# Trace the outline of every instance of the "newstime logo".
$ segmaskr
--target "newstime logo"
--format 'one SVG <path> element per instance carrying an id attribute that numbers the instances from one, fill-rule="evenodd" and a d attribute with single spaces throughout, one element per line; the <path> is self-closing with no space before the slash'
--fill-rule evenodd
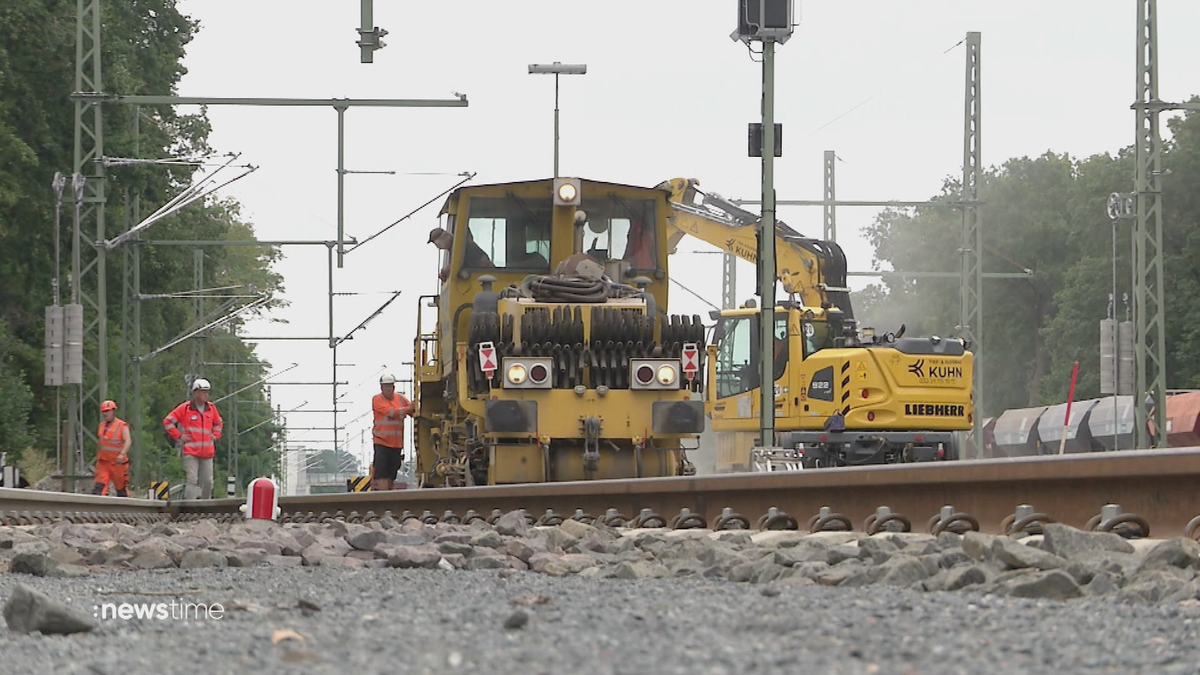
<path id="1" fill-rule="evenodd" d="M 225 611 L 221 603 L 192 603 L 174 599 L 169 602 L 149 603 L 105 603 L 93 606 L 93 614 L 95 618 L 129 620 L 133 619 L 154 620 L 222 619 Z"/>

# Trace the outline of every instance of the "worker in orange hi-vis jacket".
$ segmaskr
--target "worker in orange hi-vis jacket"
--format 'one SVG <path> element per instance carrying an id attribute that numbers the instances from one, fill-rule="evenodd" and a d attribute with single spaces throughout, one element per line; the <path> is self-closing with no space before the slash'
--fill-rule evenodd
<path id="1" fill-rule="evenodd" d="M 163 425 L 166 432 L 172 439 L 181 444 L 182 460 L 186 475 L 184 494 L 184 499 L 197 499 L 198 492 L 201 499 L 211 499 L 213 487 L 213 459 L 215 455 L 215 442 L 222 437 L 223 422 L 215 404 L 209 401 L 210 384 L 206 379 L 197 378 L 192 385 L 193 398 L 181 404 L 164 418 Z"/>
<path id="2" fill-rule="evenodd" d="M 99 425 L 97 435 L 98 443 L 97 458 L 94 477 L 93 494 L 105 494 L 111 481 L 117 496 L 128 497 L 127 491 L 129 462 L 128 453 L 131 446 L 131 437 L 129 424 L 116 417 L 117 404 L 111 400 L 104 400 L 100 407 L 103 420 Z"/>
<path id="3" fill-rule="evenodd" d="M 404 417 L 413 415 L 414 405 L 403 395 L 395 392 L 395 377 L 386 373 L 380 378 L 381 393 L 373 396 L 372 405 L 374 418 L 373 433 L 374 455 L 373 472 L 371 487 L 372 491 L 391 490 L 403 461 L 404 433 Z"/>

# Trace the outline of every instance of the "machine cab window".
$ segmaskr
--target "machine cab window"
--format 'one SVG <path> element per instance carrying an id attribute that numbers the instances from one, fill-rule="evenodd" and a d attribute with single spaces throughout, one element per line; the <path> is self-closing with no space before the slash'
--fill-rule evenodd
<path id="1" fill-rule="evenodd" d="M 801 323 L 801 333 L 804 353 L 802 357 L 806 359 L 810 356 L 823 349 L 836 347 L 834 336 L 834 328 L 831 324 L 824 320 L 804 318 Z"/>
<path id="2" fill-rule="evenodd" d="M 626 264 L 628 268 L 637 271 L 652 271 L 658 268 L 657 225 L 654 200 L 645 199 L 626 199 L 610 193 L 604 197 L 584 199 L 580 207 L 587 217 L 583 233 L 582 250 L 600 263 L 619 261 Z"/>
<path id="3" fill-rule="evenodd" d="M 462 261 L 463 270 L 502 269 L 543 273 L 549 271 L 550 259 L 551 207 L 549 203 L 540 203 L 511 195 L 504 197 L 474 197 L 470 198 Z"/>
<path id="4" fill-rule="evenodd" d="M 716 369 L 717 398 L 725 398 L 747 392 L 758 387 L 760 380 L 759 315 L 726 318 L 719 323 L 717 331 L 718 349 Z M 784 375 L 789 355 L 787 319 L 787 313 L 776 313 L 773 352 L 773 374 L 775 381 Z"/>

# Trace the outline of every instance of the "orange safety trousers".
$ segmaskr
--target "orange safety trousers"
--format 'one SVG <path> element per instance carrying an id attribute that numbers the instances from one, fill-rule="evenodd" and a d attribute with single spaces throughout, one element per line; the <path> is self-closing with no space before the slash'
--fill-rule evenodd
<path id="1" fill-rule="evenodd" d="M 110 481 L 118 492 L 127 490 L 129 462 L 120 463 L 101 460 L 97 462 L 94 482 L 103 486 L 100 494 L 104 495 L 108 494 L 108 486 Z"/>

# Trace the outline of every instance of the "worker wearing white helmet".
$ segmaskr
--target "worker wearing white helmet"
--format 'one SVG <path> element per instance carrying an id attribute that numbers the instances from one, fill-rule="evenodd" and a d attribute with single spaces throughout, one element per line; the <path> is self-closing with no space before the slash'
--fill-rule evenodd
<path id="1" fill-rule="evenodd" d="M 390 374 L 384 374 L 380 379 L 381 393 L 374 396 L 372 402 L 374 421 L 373 429 L 374 461 L 372 469 L 372 491 L 392 490 L 403 459 L 404 435 L 404 417 L 413 415 L 414 406 L 404 395 L 395 392 L 395 377 Z"/>
<path id="2" fill-rule="evenodd" d="M 212 498 L 213 480 L 213 459 L 215 455 L 215 442 L 221 438 L 223 422 L 215 404 L 209 401 L 211 385 L 205 378 L 196 378 L 192 384 L 192 398 L 178 406 L 164 418 L 163 423 L 166 432 L 176 443 L 181 452 L 186 478 L 184 494 L 185 499 Z"/>

